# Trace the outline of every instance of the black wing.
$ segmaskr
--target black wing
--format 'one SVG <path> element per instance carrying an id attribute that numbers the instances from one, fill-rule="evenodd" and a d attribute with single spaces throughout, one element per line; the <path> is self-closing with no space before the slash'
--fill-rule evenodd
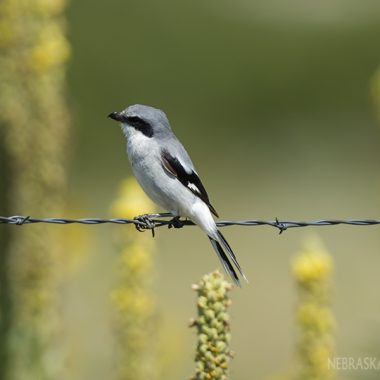
<path id="1" fill-rule="evenodd" d="M 192 169 L 191 173 L 188 173 L 177 158 L 172 156 L 167 150 L 163 149 L 161 152 L 162 164 L 163 168 L 168 172 L 179 180 L 183 185 L 204 202 L 206 203 L 212 213 L 217 217 L 219 216 L 214 208 L 209 201 L 209 197 L 200 179 L 196 173 Z"/>

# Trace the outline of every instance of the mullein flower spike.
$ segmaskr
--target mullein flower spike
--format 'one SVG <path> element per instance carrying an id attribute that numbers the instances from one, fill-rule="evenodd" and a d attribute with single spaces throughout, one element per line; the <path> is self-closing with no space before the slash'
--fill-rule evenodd
<path id="1" fill-rule="evenodd" d="M 116 264 L 118 275 L 118 281 L 111 293 L 111 297 L 114 308 L 114 328 L 117 345 L 115 359 L 117 380 L 153 380 L 158 377 L 157 360 L 157 347 L 156 343 L 158 331 L 156 306 L 152 283 L 154 272 L 153 252 L 155 242 L 149 234 L 137 233 L 132 229 L 120 226 L 115 231 L 115 246 L 119 253 Z M 135 179 L 131 178 L 122 182 L 118 196 L 112 205 L 111 212 L 113 216 L 131 218 L 135 215 L 144 212 L 154 212 L 154 206 L 141 189 Z"/>
<path id="2" fill-rule="evenodd" d="M 0 4 L 0 141 L 0 162 L 1 169 L 0 202 L 2 210 L 8 213 L 23 210 L 31 214 L 48 215 L 58 215 L 63 212 L 66 176 L 67 137 L 70 121 L 65 99 L 66 64 L 70 54 L 70 44 L 66 38 L 65 25 L 65 12 L 66 0 L 2 0 Z M 62 261 L 67 257 L 62 247 L 63 230 L 34 225 L 32 228 L 18 231 L 9 229 L 6 238 L 0 238 L 1 257 L 0 262 L 0 371 L 2 379 L 49 380 L 63 378 L 67 371 L 65 363 L 65 350 L 61 344 L 62 328 L 58 289 L 63 271 Z"/>
<path id="3" fill-rule="evenodd" d="M 228 380 L 228 372 L 229 362 L 234 353 L 230 350 L 229 345 L 231 338 L 229 316 L 227 310 L 231 303 L 228 294 L 232 288 L 231 284 L 224 280 L 223 276 L 218 270 L 212 273 L 204 276 L 198 285 L 193 285 L 193 289 L 197 292 L 198 296 L 197 301 L 198 317 L 190 322 L 190 326 L 196 327 L 197 331 L 197 347 L 195 360 L 196 366 L 195 374 L 191 380 Z"/>
<path id="4" fill-rule="evenodd" d="M 334 316 L 331 307 L 331 277 L 333 269 L 333 263 L 330 255 L 321 245 L 317 240 L 309 240 L 304 249 L 300 251 L 293 262 L 293 270 L 298 292 L 298 303 L 296 311 L 296 318 L 298 329 L 298 339 L 297 346 L 298 362 L 296 379 L 301 380 L 331 380 L 335 378 L 334 370 L 329 367 L 329 360 L 333 360 L 334 356 L 334 338 L 333 334 L 335 325 Z"/>

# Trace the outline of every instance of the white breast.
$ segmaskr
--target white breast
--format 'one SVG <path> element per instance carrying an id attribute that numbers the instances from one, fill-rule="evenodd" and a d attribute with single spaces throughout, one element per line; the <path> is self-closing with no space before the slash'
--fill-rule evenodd
<path id="1" fill-rule="evenodd" d="M 149 197 L 157 204 L 166 210 L 176 212 L 177 206 L 171 198 L 169 189 L 172 185 L 173 179 L 167 176 L 162 167 L 161 160 L 160 148 L 158 144 L 155 140 L 144 135 L 140 132 L 130 127 L 122 128 L 127 138 L 127 153 L 135 176 L 141 186 Z"/>
<path id="2" fill-rule="evenodd" d="M 158 143 L 154 138 L 150 138 L 130 127 L 127 127 L 123 129 L 127 137 L 127 152 L 135 175 L 138 181 L 146 193 L 153 201 L 166 210 L 170 211 L 177 215 L 193 218 L 196 205 L 203 202 L 181 183 L 178 179 L 171 175 L 163 168 L 161 158 L 161 148 Z"/>

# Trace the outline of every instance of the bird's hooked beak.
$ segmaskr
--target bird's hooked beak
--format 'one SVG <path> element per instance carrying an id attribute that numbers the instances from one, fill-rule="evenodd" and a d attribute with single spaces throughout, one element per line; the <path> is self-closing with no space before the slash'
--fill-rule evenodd
<path id="1" fill-rule="evenodd" d="M 107 116 L 110 118 L 116 121 L 123 122 L 125 118 L 124 117 L 121 112 L 118 112 L 116 111 L 111 113 Z"/>

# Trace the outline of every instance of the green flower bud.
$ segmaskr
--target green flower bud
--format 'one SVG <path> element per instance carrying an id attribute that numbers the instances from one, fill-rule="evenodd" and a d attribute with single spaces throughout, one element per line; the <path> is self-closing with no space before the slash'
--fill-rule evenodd
<path id="1" fill-rule="evenodd" d="M 219 341 L 217 342 L 215 347 L 217 352 L 223 352 L 225 351 L 227 347 L 227 343 L 224 341 Z"/>
<path id="2" fill-rule="evenodd" d="M 208 309 L 205 311 L 205 315 L 206 317 L 209 321 L 214 319 L 215 317 L 215 313 L 212 309 Z"/>

